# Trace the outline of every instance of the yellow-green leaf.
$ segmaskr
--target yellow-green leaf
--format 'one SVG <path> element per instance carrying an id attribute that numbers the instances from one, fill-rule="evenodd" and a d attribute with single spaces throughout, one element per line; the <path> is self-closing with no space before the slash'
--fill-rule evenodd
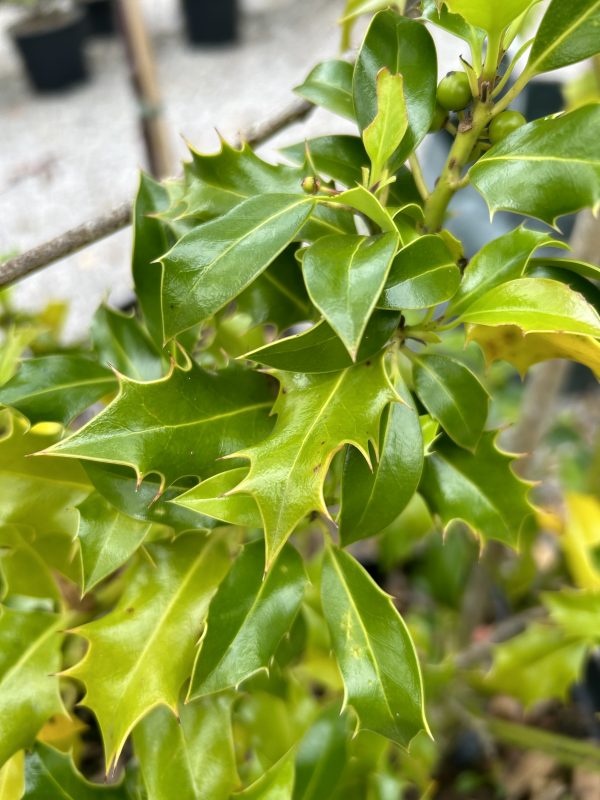
<path id="1" fill-rule="evenodd" d="M 400 144 L 408 128 L 408 122 L 404 92 L 404 80 L 402 74 L 393 74 L 385 67 L 378 73 L 376 86 L 377 98 L 377 113 L 374 119 L 364 130 L 362 134 L 364 144 L 372 165 L 370 178 L 371 184 L 375 184 L 381 177 L 385 166 Z"/>

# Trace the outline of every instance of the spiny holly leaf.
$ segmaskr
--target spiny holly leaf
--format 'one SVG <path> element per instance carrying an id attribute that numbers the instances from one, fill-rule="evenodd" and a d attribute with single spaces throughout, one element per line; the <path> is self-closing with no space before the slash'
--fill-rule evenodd
<path id="1" fill-rule="evenodd" d="M 292 800 L 295 773 L 294 768 L 294 751 L 291 750 L 265 771 L 263 775 L 242 791 L 231 795 L 231 800 Z"/>
<path id="2" fill-rule="evenodd" d="M 406 747 L 417 733 L 428 728 L 424 713 L 423 685 L 417 656 L 408 630 L 389 597 L 373 581 L 365 570 L 347 552 L 330 547 L 326 551 L 323 562 L 322 591 L 323 609 L 332 638 L 333 649 L 342 673 L 345 689 L 345 703 L 353 707 L 358 717 L 358 729 L 372 730 Z"/>
<path id="3" fill-rule="evenodd" d="M 371 314 L 382 290 L 398 245 L 398 234 L 388 233 L 378 236 L 368 236 L 334 235 L 321 238 L 306 251 L 303 261 L 303 272 L 308 292 L 313 302 L 343 342 L 353 360 L 357 357 L 358 349 Z"/>
<path id="4" fill-rule="evenodd" d="M 496 539 L 512 546 L 517 546 L 521 529 L 533 510 L 527 500 L 529 484 L 516 477 L 511 468 L 511 463 L 515 457 L 499 450 L 495 443 L 497 432 L 485 432 L 473 454 L 455 445 L 447 438 L 437 439 L 433 446 L 434 452 L 426 458 L 420 490 L 433 511 L 439 515 L 445 526 L 456 520 L 462 520 L 477 534 L 486 539 Z"/>
<path id="5" fill-rule="evenodd" d="M 413 355 L 413 378 L 417 395 L 429 413 L 458 445 L 467 449 L 474 450 L 483 432 L 487 420 L 489 397 L 487 392 L 478 379 L 465 365 L 451 358 L 435 354 Z"/>
<path id="6" fill-rule="evenodd" d="M 456 294 L 452 299 L 447 310 L 447 315 L 457 315 L 489 290 L 503 283 L 522 277 L 530 260 L 532 253 L 543 246 L 564 247 L 567 246 L 543 232 L 530 230 L 521 226 L 486 244 L 471 260 L 464 272 L 460 286 Z"/>
<path id="7" fill-rule="evenodd" d="M 84 778 L 76 769 L 71 757 L 60 752 L 42 743 L 38 742 L 26 762 L 26 787 L 24 800 L 129 800 L 124 785 L 109 786 L 91 783 Z"/>
<path id="8" fill-rule="evenodd" d="M 244 466 L 211 476 L 187 492 L 174 499 L 174 504 L 198 513 L 230 524 L 252 528 L 262 528 L 262 519 L 253 496 L 242 494 L 229 494 L 245 476 L 249 470 Z"/>
<path id="9" fill-rule="evenodd" d="M 343 546 L 379 533 L 397 518 L 416 491 L 422 473 L 424 458 L 424 447 L 419 419 L 409 394 L 403 386 L 398 386 L 398 391 L 407 404 L 393 403 L 382 419 L 378 460 L 370 467 L 361 453 L 352 447 L 348 448 L 343 471 L 340 514 L 338 519 L 340 538 Z"/>
<path id="10" fill-rule="evenodd" d="M 173 367 L 171 373 L 160 381 L 141 383 L 122 377 L 119 395 L 104 411 L 75 433 L 45 451 L 51 454 L 116 463 L 132 467 L 140 479 L 148 473 L 155 472 L 161 476 L 161 490 L 179 477 L 200 474 L 218 458 L 267 434 L 271 427 L 267 412 L 272 404 L 268 383 L 263 376 L 236 367 L 210 374 L 191 362 L 186 370 Z"/>
<path id="11" fill-rule="evenodd" d="M 156 346 L 134 316 L 129 316 L 102 304 L 94 316 L 91 328 L 91 338 L 99 360 L 103 364 L 114 368 L 124 375 L 140 381 L 148 381 L 160 378 L 165 372 L 164 363 Z"/>
<path id="12" fill-rule="evenodd" d="M 260 275 L 295 238 L 314 209 L 314 200 L 289 194 L 270 194 L 250 198 L 234 208 L 223 217 L 200 225 L 182 238 L 161 260 L 163 265 L 162 302 L 164 321 L 164 334 L 166 340 L 209 318 L 229 303 Z"/>
<path id="13" fill-rule="evenodd" d="M 581 295 L 559 282 L 543 278 L 521 278 L 503 284 L 492 289 L 478 299 L 463 312 L 460 319 L 466 323 L 493 326 L 515 325 L 525 333 L 555 332 L 570 333 L 585 336 L 600 336 L 600 317 L 593 307 L 588 304 Z"/>
<path id="14" fill-rule="evenodd" d="M 299 745 L 296 757 L 296 777 L 294 787 L 293 800 L 318 800 L 331 797 L 347 762 L 349 730 L 347 713 L 340 713 L 339 704 L 334 704 L 323 712 L 303 737 Z"/>
<path id="15" fill-rule="evenodd" d="M 84 659 L 64 673 L 85 683 L 86 694 L 82 702 L 92 710 L 98 719 L 104 742 L 107 769 L 116 761 L 131 729 L 149 711 L 160 705 L 169 706 L 176 714 L 178 697 L 183 683 L 190 676 L 195 647 L 211 597 L 226 571 L 229 559 L 224 541 L 216 535 L 205 541 L 196 534 L 187 534 L 168 544 L 158 543 L 148 546 L 152 561 L 137 562 L 131 570 L 126 589 L 115 608 L 102 618 L 74 630 L 89 641 L 89 646 Z"/>
<path id="16" fill-rule="evenodd" d="M 231 792 L 239 785 L 231 723 L 231 709 L 233 697 L 229 695 L 222 695 L 206 699 L 179 707 L 179 720 L 167 708 L 157 708 L 139 722 L 133 732 L 133 739 L 135 754 L 140 763 L 142 777 L 149 797 L 153 800 L 171 800 L 175 789 L 179 800 L 195 800 L 200 797 L 215 800 L 229 800 Z"/>
<path id="17" fill-rule="evenodd" d="M 370 442 L 377 449 L 381 415 L 386 405 L 398 398 L 386 374 L 383 356 L 374 361 L 355 366 L 338 373 L 307 375 L 292 373 L 276 373 L 282 387 L 273 411 L 278 415 L 272 434 L 257 445 L 241 451 L 236 455 L 250 459 L 250 471 L 234 491 L 253 495 L 261 513 L 266 538 L 267 568 L 271 565 L 286 540 L 299 522 L 313 510 L 328 514 L 323 495 L 323 483 L 333 455 L 345 444 L 354 444 L 368 460 Z"/>
<path id="18" fill-rule="evenodd" d="M 334 59 L 322 62 L 313 68 L 303 83 L 295 88 L 295 92 L 316 105 L 321 106 L 334 113 L 354 121 L 355 116 L 352 92 L 353 66 L 349 62 Z"/>
<path id="19" fill-rule="evenodd" d="M 585 365 L 600 379 L 600 342 L 591 337 L 565 333 L 524 333 L 519 327 L 512 325 L 503 325 L 495 327 L 480 325 L 470 325 L 468 332 L 468 339 L 475 342 L 481 347 L 487 363 L 490 364 L 497 360 L 503 360 L 513 365 L 523 378 L 532 365 L 546 360 L 557 359 L 569 359 Z"/>
<path id="20" fill-rule="evenodd" d="M 61 666 L 61 651 L 62 637 L 58 630 L 65 622 L 61 616 L 41 611 L 24 611 L 3 607 L 0 614 L 0 767 L 15 753 L 31 745 L 35 737 L 49 717 L 64 710 L 59 691 L 59 683 L 56 674 Z"/>
<path id="21" fill-rule="evenodd" d="M 551 71 L 580 61 L 598 54 L 598 31 L 600 24 L 600 0 L 572 0 L 567 4 L 558 0 L 552 0 L 540 25 L 530 53 L 527 68 L 533 73 Z"/>
<path id="22" fill-rule="evenodd" d="M 78 507 L 80 516 L 78 536 L 82 569 L 82 593 L 87 593 L 103 579 L 127 562 L 149 534 L 152 523 L 138 521 L 121 513 L 107 502 L 99 493 L 93 492 Z"/>
<path id="23" fill-rule="evenodd" d="M 393 263 L 382 294 L 378 302 L 379 307 L 391 309 L 420 309 L 434 306 L 452 297 L 457 290 L 460 283 L 461 275 L 454 258 L 442 238 L 436 235 L 426 235 L 418 238 L 400 250 Z"/>
<path id="24" fill-rule="evenodd" d="M 0 800 L 21 800 L 25 789 L 24 776 L 24 770 L 25 760 L 23 751 L 19 751 L 6 762 L 0 769 Z"/>
<path id="25" fill-rule="evenodd" d="M 188 695 L 188 700 L 236 687 L 243 681 L 261 670 L 267 670 L 282 638 L 290 629 L 300 606 L 307 580 L 302 561 L 296 550 L 289 544 L 284 546 L 266 577 L 264 575 L 265 555 L 263 542 L 259 540 L 247 545 L 238 557 L 211 602 L 205 631 L 195 663 Z"/>
<path id="26" fill-rule="evenodd" d="M 82 356 L 72 355 L 50 355 L 25 360 L 16 374 L 0 390 L 0 403 L 18 410 L 33 424 L 40 422 L 57 422 L 66 425 L 76 416 L 104 396 L 116 389 L 117 383 L 113 373 L 95 361 Z"/>
<path id="27" fill-rule="evenodd" d="M 353 365 L 352 359 L 340 338 L 326 321 L 324 319 L 306 331 L 283 338 L 248 353 L 244 357 L 260 364 L 284 371 L 312 373 L 337 372 Z M 400 320 L 400 312 L 375 310 L 366 327 L 356 355 L 356 363 L 362 363 L 382 350 L 398 327 Z"/>
<path id="28" fill-rule="evenodd" d="M 451 12 L 461 15 L 470 24 L 492 33 L 499 33 L 533 4 L 534 0 L 507 0 L 501 3 L 491 3 L 484 0 L 445 0 L 446 4 Z"/>
<path id="29" fill-rule="evenodd" d="M 0 525 L 0 572 L 4 575 L 6 593 L 10 595 L 19 595 L 27 597 L 49 598 L 58 603 L 63 601 L 58 589 L 51 565 L 44 556 L 43 540 L 40 548 L 40 539 L 33 528 L 23 525 Z M 72 551 L 67 542 L 66 547 L 70 555 Z M 52 546 L 55 552 L 59 547 Z M 55 545 L 54 539 L 51 545 Z"/>
<path id="30" fill-rule="evenodd" d="M 503 210 L 534 217 L 554 226 L 558 217 L 589 207 L 596 208 L 600 203 L 600 152 L 597 134 L 600 123 L 600 104 L 585 106 L 555 118 L 538 120 L 523 126 L 490 149 L 469 171 L 470 181 L 483 196 L 492 212 Z"/>
<path id="31" fill-rule="evenodd" d="M 550 279 L 568 286 L 575 292 L 580 294 L 596 311 L 600 311 L 600 288 L 594 283 L 578 274 L 574 271 L 558 267 L 538 265 L 529 265 L 526 275 L 537 278 L 545 278 Z"/>
<path id="32" fill-rule="evenodd" d="M 425 26 L 418 22 L 399 15 L 391 10 L 386 10 L 374 15 L 356 61 L 353 83 L 353 94 L 357 118 L 361 131 L 368 127 L 376 116 L 377 110 L 376 81 L 379 71 L 385 66 L 393 75 L 402 74 L 404 79 L 404 91 L 408 121 L 408 129 L 394 157 L 394 163 L 400 166 L 426 135 L 430 126 L 435 106 L 435 97 L 437 82 L 437 61 L 434 43 Z"/>
<path id="33" fill-rule="evenodd" d="M 372 185 L 380 180 L 387 163 L 399 146 L 408 128 L 408 122 L 404 92 L 404 79 L 402 74 L 393 74 L 384 66 L 377 76 L 376 88 L 377 98 L 377 112 L 372 122 L 363 131 L 363 140 L 372 165 L 370 179 Z"/>

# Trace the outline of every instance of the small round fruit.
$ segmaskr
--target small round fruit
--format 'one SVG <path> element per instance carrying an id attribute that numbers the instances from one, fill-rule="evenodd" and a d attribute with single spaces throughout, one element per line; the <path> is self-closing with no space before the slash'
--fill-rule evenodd
<path id="1" fill-rule="evenodd" d="M 444 128 L 445 124 L 448 119 L 448 111 L 440 106 L 439 104 L 436 104 L 431 124 L 429 130 L 429 132 L 433 133 L 439 131 Z"/>
<path id="2" fill-rule="evenodd" d="M 439 105 L 444 109 L 448 111 L 460 111 L 467 107 L 473 98 L 468 76 L 465 72 L 450 72 L 439 83 L 437 89 L 437 100 Z"/>
<path id="3" fill-rule="evenodd" d="M 495 144 L 503 140 L 509 135 L 519 128 L 526 124 L 527 120 L 520 112 L 514 111 L 504 111 L 492 120 L 489 127 L 489 138 L 491 143 Z"/>

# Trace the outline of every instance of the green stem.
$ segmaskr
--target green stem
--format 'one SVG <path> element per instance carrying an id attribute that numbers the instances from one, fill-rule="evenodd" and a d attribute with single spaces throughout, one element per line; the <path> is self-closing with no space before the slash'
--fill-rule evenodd
<path id="1" fill-rule="evenodd" d="M 409 157 L 409 163 L 412 174 L 419 193 L 425 202 L 429 197 L 430 193 L 426 183 L 420 163 L 417 156 L 416 152 L 413 152 Z"/>
<path id="2" fill-rule="evenodd" d="M 532 37 L 524 43 L 515 55 L 501 80 L 493 91 L 492 93 L 492 97 L 498 96 L 502 91 L 506 85 L 512 74 L 516 65 L 526 51 L 531 45 L 535 37 Z"/>

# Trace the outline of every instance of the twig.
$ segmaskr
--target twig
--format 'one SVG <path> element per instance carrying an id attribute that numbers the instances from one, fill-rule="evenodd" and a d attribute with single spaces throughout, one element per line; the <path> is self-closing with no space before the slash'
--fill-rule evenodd
<path id="1" fill-rule="evenodd" d="M 40 269 L 50 265 L 130 225 L 132 221 L 132 204 L 127 202 L 85 223 L 69 230 L 51 240 L 7 261 L 0 265 L 0 287 L 6 286 Z M 286 110 L 263 123 L 258 124 L 241 136 L 240 140 L 255 146 L 266 141 L 289 125 L 305 118 L 313 108 L 312 104 L 303 101 L 296 103 Z"/>

